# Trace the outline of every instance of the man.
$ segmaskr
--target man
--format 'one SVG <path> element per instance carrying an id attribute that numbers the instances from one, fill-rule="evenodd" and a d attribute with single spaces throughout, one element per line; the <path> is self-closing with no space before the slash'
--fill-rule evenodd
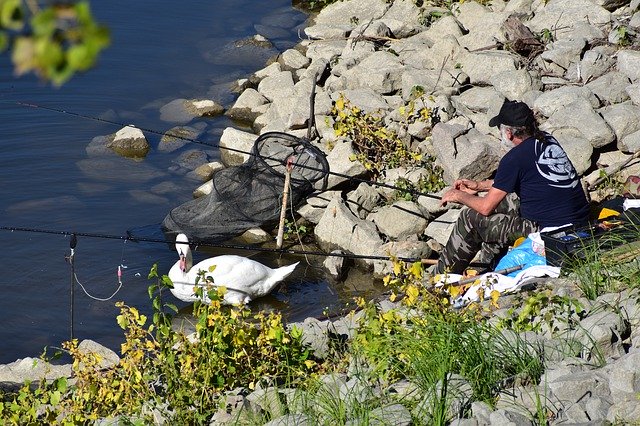
<path id="1" fill-rule="evenodd" d="M 490 119 L 489 126 L 499 126 L 502 144 L 511 147 L 501 160 L 493 180 L 476 181 L 465 179 L 456 180 L 452 188 L 443 195 L 441 202 L 443 206 L 452 201 L 468 207 L 463 209 L 449 240 L 440 256 L 435 272 L 463 273 L 482 246 L 494 255 L 521 236 L 526 236 L 545 227 L 572 224 L 578 226 L 588 224 L 589 206 L 576 171 L 563 149 L 550 134 L 538 131 L 533 113 L 525 103 L 506 100 L 497 116 Z M 484 196 L 478 196 L 478 192 L 486 192 Z"/>

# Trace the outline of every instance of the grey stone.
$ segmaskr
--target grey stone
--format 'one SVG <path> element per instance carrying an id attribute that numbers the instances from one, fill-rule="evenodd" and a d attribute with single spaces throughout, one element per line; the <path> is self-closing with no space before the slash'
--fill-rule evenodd
<path id="1" fill-rule="evenodd" d="M 191 149 L 182 153 L 176 158 L 171 162 L 176 164 L 179 168 L 189 170 L 187 171 L 192 171 L 203 165 L 208 163 L 209 159 L 207 153 L 201 150 L 197 149 Z"/>
<path id="2" fill-rule="evenodd" d="M 468 81 L 468 78 L 461 69 L 444 68 L 442 71 L 434 69 L 419 70 L 411 69 L 406 69 L 402 75 L 401 84 L 401 88 L 403 99 L 409 100 L 414 87 L 418 86 L 423 88 L 426 94 L 430 94 L 439 95 L 444 94 L 448 95 L 458 92 L 460 87 Z"/>
<path id="3" fill-rule="evenodd" d="M 399 0 L 393 2 L 388 10 L 384 14 L 381 19 L 388 27 L 395 38 L 403 38 L 408 37 L 423 29 L 421 22 L 421 11 L 412 0 Z"/>
<path id="4" fill-rule="evenodd" d="M 400 404 L 394 404 L 390 405 L 382 406 L 372 410 L 368 413 L 369 425 L 374 426 L 407 426 L 412 424 L 412 420 L 410 411 L 407 408 Z"/>
<path id="5" fill-rule="evenodd" d="M 305 414 L 297 413 L 290 414 L 285 414 L 285 415 L 272 420 L 264 424 L 264 426 L 311 426 L 314 424 L 312 420 L 308 418 Z"/>
<path id="6" fill-rule="evenodd" d="M 327 333 L 329 325 L 328 321 L 321 321 L 313 317 L 309 317 L 302 322 L 297 322 L 289 323 L 288 328 L 296 327 L 302 330 L 302 342 L 313 350 L 314 355 L 322 359 L 329 355 L 329 339 Z"/>
<path id="7" fill-rule="evenodd" d="M 318 223 L 330 201 L 335 198 L 341 198 L 341 194 L 340 191 L 326 191 L 311 197 L 307 198 L 306 203 L 298 209 L 298 213 L 304 218 L 310 222 L 316 224 Z"/>
<path id="8" fill-rule="evenodd" d="M 281 99 L 290 97 L 292 95 L 294 88 L 294 83 L 291 71 L 282 71 L 278 73 L 270 75 L 261 80 L 258 86 L 258 92 L 270 101 L 272 102 L 276 99 Z"/>
<path id="9" fill-rule="evenodd" d="M 347 204 L 350 210 L 361 219 L 365 219 L 369 213 L 371 213 L 380 200 L 380 194 L 374 187 L 363 182 L 355 190 L 350 192 L 347 196 Z"/>
<path id="10" fill-rule="evenodd" d="M 338 279 L 342 279 L 345 275 L 348 269 L 346 260 L 344 256 L 327 256 L 323 262 L 323 267 L 333 278 Z M 345 253 L 339 250 L 333 250 L 330 254 L 344 255 Z"/>
<path id="11" fill-rule="evenodd" d="M 329 204 L 319 222 L 316 226 L 314 230 L 315 235 L 320 245 L 325 249 L 331 250 L 336 249 L 341 249 L 351 253 L 362 255 L 374 255 L 382 244 L 382 242 L 373 223 L 360 219 L 351 213 L 344 202 L 334 198 Z"/>
<path id="12" fill-rule="evenodd" d="M 401 200 L 396 202 L 389 206 L 385 206 L 370 214 L 367 219 L 376 224 L 381 233 L 394 240 L 401 240 L 421 234 L 427 226 L 427 219 L 417 204 L 413 202 Z"/>
<path id="13" fill-rule="evenodd" d="M 636 131 L 640 130 L 640 107 L 636 106 L 629 102 L 624 103 L 619 103 L 602 108 L 598 111 L 600 114 L 614 131 L 617 139 L 619 141 L 619 145 L 624 137 Z M 617 147 L 621 150 L 621 146 Z"/>
<path id="14" fill-rule="evenodd" d="M 240 165 L 248 160 L 255 141 L 257 139 L 257 135 L 239 130 L 228 126 L 223 132 L 220 138 L 220 157 L 223 164 L 228 167 Z"/>
<path id="15" fill-rule="evenodd" d="M 640 131 L 636 131 L 624 137 L 620 142 L 618 146 L 620 150 L 626 153 L 636 153 L 640 148 Z"/>
<path id="16" fill-rule="evenodd" d="M 450 209 L 442 215 L 430 222 L 423 234 L 434 239 L 443 246 L 446 245 L 451 233 L 460 214 L 460 209 Z"/>
<path id="17" fill-rule="evenodd" d="M 269 102 L 268 99 L 261 94 L 256 90 L 252 88 L 248 88 L 242 92 L 232 107 L 225 113 L 231 118 L 242 121 L 254 121 L 262 112 L 260 108 L 262 106 Z"/>
<path id="18" fill-rule="evenodd" d="M 534 17 L 526 23 L 533 33 L 538 33 L 545 29 L 554 29 L 554 36 L 558 39 L 575 37 L 574 29 L 580 23 L 588 23 L 591 27 L 603 26 L 610 23 L 611 19 L 611 13 L 601 7 L 596 5 L 589 0 L 572 0 L 570 3 L 563 0 L 551 0 L 543 4 L 539 4 Z"/>
<path id="19" fill-rule="evenodd" d="M 640 83 L 640 52 L 635 50 L 620 50 L 617 54 L 617 69 L 622 73 L 628 77 L 633 83 Z"/>
<path id="20" fill-rule="evenodd" d="M 195 117 L 208 117 L 220 115 L 224 113 L 224 107 L 216 102 L 212 100 L 206 99 L 191 99 L 185 101 L 185 107 L 186 111 Z"/>
<path id="21" fill-rule="evenodd" d="M 491 83 L 496 91 L 509 100 L 522 100 L 525 94 L 533 90 L 538 90 L 543 87 L 539 78 L 533 76 L 527 69 L 518 69 L 520 70 L 502 72 L 495 74 L 491 79 Z"/>
<path id="22" fill-rule="evenodd" d="M 586 46 L 586 40 L 581 38 L 576 39 L 564 39 L 553 42 L 546 46 L 546 50 L 540 56 L 545 60 L 553 62 L 566 70 L 573 64 L 578 63 L 581 59 L 582 53 Z"/>
<path id="23" fill-rule="evenodd" d="M 330 165 L 332 173 L 336 173 L 329 176 L 328 181 L 327 188 L 332 188 L 339 184 L 349 179 L 342 176 L 336 174 L 354 177 L 358 177 L 364 174 L 367 170 L 359 161 L 351 159 L 352 155 L 356 155 L 351 143 L 352 142 L 337 142 L 327 156 L 327 160 Z"/>
<path id="24" fill-rule="evenodd" d="M 589 102 L 584 99 L 579 99 L 554 112 L 546 122 L 539 127 L 552 133 L 556 130 L 566 128 L 571 128 L 577 130 L 582 136 L 588 140 L 594 148 L 604 147 L 615 140 L 615 135 L 613 131 L 600 115 L 595 112 Z"/>
<path id="25" fill-rule="evenodd" d="M 150 150 L 150 146 L 141 130 L 131 126 L 127 126 L 117 131 L 114 135 L 109 136 L 105 146 L 121 156 L 128 158 L 144 158 Z"/>
<path id="26" fill-rule="evenodd" d="M 158 145 L 158 151 L 167 153 L 175 151 L 181 148 L 190 142 L 197 139 L 203 132 L 203 126 L 196 127 L 194 126 L 178 126 L 170 129 L 165 133 L 163 135 Z"/>
<path id="27" fill-rule="evenodd" d="M 377 51 L 368 56 L 352 68 L 346 71 L 343 75 L 347 81 L 346 88 L 350 89 L 363 88 L 370 88 L 381 94 L 386 94 L 394 92 L 401 88 L 401 82 L 404 66 L 394 54 L 384 51 Z"/>
<path id="28" fill-rule="evenodd" d="M 364 113 L 379 113 L 388 111 L 390 108 L 384 97 L 372 88 L 361 88 L 357 89 L 349 89 L 331 94 L 332 101 L 337 101 L 341 96 L 343 99 L 348 100 L 350 105 L 360 108 Z"/>
<path id="29" fill-rule="evenodd" d="M 586 85 L 601 101 L 604 104 L 616 104 L 628 100 L 629 96 L 626 90 L 627 87 L 630 83 L 629 79 L 623 73 L 612 71 L 594 80 Z"/>
<path id="30" fill-rule="evenodd" d="M 581 99 L 587 100 L 593 108 L 597 108 L 600 104 L 598 100 L 590 89 L 586 87 L 574 86 L 563 86 L 556 89 L 549 90 L 542 93 L 537 97 L 532 105 L 534 109 L 538 111 L 546 117 L 549 117 L 565 106 Z"/>
<path id="31" fill-rule="evenodd" d="M 469 50 L 483 49 L 494 45 L 498 42 L 504 43 L 506 40 L 502 29 L 502 25 L 507 17 L 507 15 L 488 8 L 476 2 L 463 2 L 458 4 L 453 10 L 455 15 L 458 20 L 466 30 L 466 34 L 458 38 L 460 44 Z"/>
<path id="32" fill-rule="evenodd" d="M 310 62 L 310 59 L 303 55 L 299 50 L 295 49 L 286 49 L 277 60 L 280 62 L 283 71 L 289 70 L 293 71 L 299 69 L 307 67 Z"/>
<path id="33" fill-rule="evenodd" d="M 463 178 L 479 180 L 487 178 L 496 170 L 500 159 L 499 153 L 496 149 L 498 142 L 490 137 L 479 132 L 473 128 L 465 134 L 465 129 L 461 126 L 439 123 L 433 128 L 432 141 L 438 164 L 443 168 L 445 181 L 452 182 L 459 178 Z"/>
<path id="34" fill-rule="evenodd" d="M 6 382 L 13 383 L 23 383 L 28 380 L 37 382 L 41 379 L 52 380 L 62 377 L 71 377 L 72 371 L 70 364 L 64 365 L 54 365 L 40 359 L 34 358 L 19 359 L 9 364 L 0 365 L 0 383 Z"/>
<path id="35" fill-rule="evenodd" d="M 355 26 L 351 18 L 356 17 L 358 22 L 368 22 L 374 20 L 380 19 L 391 6 L 382 0 L 347 0 L 349 1 L 338 2 L 330 4 L 324 8 L 315 18 L 315 25 L 323 24 L 328 25 L 347 25 L 353 27 Z"/>
<path id="36" fill-rule="evenodd" d="M 612 57 L 615 52 L 614 48 L 610 46 L 597 46 L 592 49 L 587 51 L 583 56 L 579 64 L 579 79 L 584 82 L 587 83 L 601 76 L 614 67 L 616 62 Z"/>
<path id="37" fill-rule="evenodd" d="M 634 105 L 640 106 L 640 83 L 638 84 L 632 84 L 626 87 L 626 91 L 630 98 L 630 99 Z"/>
<path id="38" fill-rule="evenodd" d="M 534 425 L 534 423 L 527 417 L 520 413 L 504 409 L 498 409 L 490 414 L 490 426 L 523 426 Z"/>
<path id="39" fill-rule="evenodd" d="M 602 311 L 586 317 L 580 323 L 580 328 L 582 332 L 581 340 L 587 348 L 591 348 L 604 356 L 611 357 L 618 357 L 624 353 L 621 336 L 629 334 L 628 325 L 619 314 L 606 311 Z"/>
<path id="40" fill-rule="evenodd" d="M 502 51 L 482 51 L 474 53 L 470 52 L 460 56 L 459 61 L 462 71 L 468 75 L 471 84 L 490 84 L 493 76 L 498 73 L 510 71 L 515 71 L 517 68 L 518 58 L 513 54 Z"/>

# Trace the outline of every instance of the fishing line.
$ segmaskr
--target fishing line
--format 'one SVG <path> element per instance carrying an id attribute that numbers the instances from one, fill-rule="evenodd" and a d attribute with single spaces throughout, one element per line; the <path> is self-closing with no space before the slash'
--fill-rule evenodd
<path id="1" fill-rule="evenodd" d="M 190 243 L 206 247 L 264 252 L 297 255 L 313 255 L 325 257 L 339 257 L 353 259 L 376 260 L 384 260 L 386 261 L 395 259 L 407 262 L 413 262 L 420 261 L 423 259 L 417 258 L 412 258 L 388 256 L 362 255 L 335 252 L 327 253 L 322 251 L 302 250 L 298 250 L 283 248 L 280 249 L 245 245 L 220 243 L 202 242 L 199 241 Z M 103 239 L 116 239 L 125 241 L 140 242 L 159 243 L 172 245 L 179 244 L 188 244 L 186 243 L 178 243 L 164 239 L 134 237 L 130 235 L 114 235 L 93 233 L 38 229 L 34 228 L 27 228 L 0 226 L 0 230 L 15 232 L 28 232 L 50 234 L 67 236 L 74 235 L 77 237 L 85 237 Z"/>
<path id="2" fill-rule="evenodd" d="M 23 101 L 0 101 L 14 103 L 20 106 L 25 107 L 44 110 L 57 113 L 64 114 L 79 118 L 108 124 L 121 127 L 134 127 L 142 131 L 162 136 L 166 135 L 189 142 L 213 148 L 223 149 L 228 151 L 251 156 L 257 156 L 263 159 L 268 160 L 276 161 L 285 165 L 281 159 L 269 157 L 238 149 L 229 147 L 224 147 L 217 144 L 204 142 L 197 139 L 187 137 L 183 135 L 172 134 L 171 132 L 161 132 L 156 130 L 97 117 L 61 109 Z M 294 166 L 314 171 L 325 173 L 348 180 L 350 182 L 366 183 L 370 185 L 410 193 L 417 196 L 423 196 L 440 200 L 442 197 L 429 193 L 425 193 L 412 189 L 402 188 L 392 185 L 356 177 L 341 173 L 323 170 L 309 165 L 294 163 Z"/>

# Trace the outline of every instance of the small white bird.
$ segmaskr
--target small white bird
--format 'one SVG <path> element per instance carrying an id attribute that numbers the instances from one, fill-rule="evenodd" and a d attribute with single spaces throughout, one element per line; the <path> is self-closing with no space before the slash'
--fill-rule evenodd
<path id="1" fill-rule="evenodd" d="M 176 298 L 186 302 L 192 302 L 200 299 L 193 292 L 199 272 L 204 271 L 206 277 L 211 277 L 215 286 L 224 286 L 228 290 L 225 294 L 223 304 L 245 304 L 256 298 L 267 295 L 275 288 L 278 283 L 291 274 L 299 262 L 291 265 L 273 269 L 260 263 L 241 256 L 231 255 L 222 255 L 206 259 L 193 266 L 193 259 L 186 234 L 178 234 L 175 246 L 180 259 L 172 266 L 168 275 L 172 282 L 174 287 L 171 291 Z M 201 300 L 206 303 L 211 302 L 205 292 L 204 296 Z M 204 284 L 202 278 L 197 284 Z M 209 270 L 214 264 L 216 269 Z"/>

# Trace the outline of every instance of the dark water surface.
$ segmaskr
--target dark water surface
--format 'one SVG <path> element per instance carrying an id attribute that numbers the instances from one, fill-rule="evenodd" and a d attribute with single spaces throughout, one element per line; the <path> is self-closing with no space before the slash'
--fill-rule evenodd
<path id="1" fill-rule="evenodd" d="M 133 1 L 92 1 L 95 17 L 110 28 L 113 44 L 102 54 L 96 68 L 55 89 L 30 76 L 13 78 L 7 54 L 0 57 L 0 218 L 0 226 L 46 230 L 124 236 L 129 229 L 160 223 L 170 209 L 188 200 L 198 183 L 175 171 L 173 161 L 180 152 L 165 154 L 155 151 L 160 135 L 144 133 L 153 149 L 144 161 L 136 162 L 118 157 L 94 159 L 87 154 L 86 147 L 94 137 L 115 133 L 121 127 L 17 104 L 27 102 L 163 132 L 176 125 L 202 123 L 207 132 L 199 139 L 216 144 L 223 129 L 234 124 L 224 117 L 198 119 L 188 123 L 171 123 L 160 120 L 159 108 L 177 98 L 213 99 L 229 107 L 235 98 L 228 90 L 229 83 L 263 67 L 267 55 L 242 56 L 232 49 L 233 42 L 260 33 L 269 37 L 279 52 L 291 47 L 298 41 L 298 34 L 307 17 L 285 0 Z M 1 230 L 0 237 L 4 251 L 3 295 L 0 299 L 0 364 L 23 357 L 39 355 L 45 346 L 57 346 L 70 336 L 71 305 L 70 301 L 71 269 L 64 257 L 70 252 L 70 237 L 61 234 Z M 76 338 L 90 338 L 118 350 L 123 335 L 115 322 L 117 311 L 113 303 L 119 299 L 148 313 L 147 274 L 155 262 L 164 274 L 176 260 L 175 250 L 166 244 L 125 242 L 118 239 L 79 237 L 75 253 L 75 272 L 80 283 L 96 298 L 108 298 L 118 287 L 116 271 L 119 264 L 125 265 L 122 288 L 111 301 L 98 301 L 87 296 L 79 285 L 75 285 L 74 332 Z M 317 268 L 305 265 L 304 258 L 282 258 L 281 263 L 303 262 L 277 293 L 252 305 L 257 308 L 279 309 L 292 320 L 320 314 L 325 307 L 335 307 L 358 288 L 336 291 Z M 278 265 L 278 259 L 264 254 L 253 257 L 271 266 Z M 184 311 L 187 305 L 172 298 Z M 196 262 L 206 255 L 196 251 Z M 163 192 L 162 185 L 175 187 Z M 183 150 L 203 147 L 187 146 Z"/>

